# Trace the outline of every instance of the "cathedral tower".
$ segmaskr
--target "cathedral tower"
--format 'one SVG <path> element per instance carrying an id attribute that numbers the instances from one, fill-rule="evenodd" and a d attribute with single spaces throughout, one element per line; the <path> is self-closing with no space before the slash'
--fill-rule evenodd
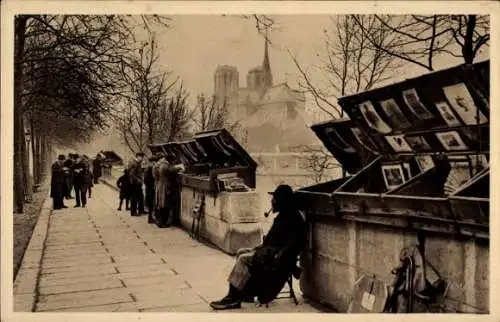
<path id="1" fill-rule="evenodd" d="M 233 66 L 223 65 L 219 65 L 215 71 L 214 80 L 214 93 L 215 97 L 218 102 L 228 102 L 233 93 L 239 89 L 239 74 L 237 68 Z"/>
<path id="2" fill-rule="evenodd" d="M 267 88 L 269 88 L 273 86 L 273 79 L 271 69 L 269 56 L 268 39 L 268 34 L 266 30 L 265 44 L 264 53 L 264 58 L 262 66 L 263 72 L 263 79 L 264 83 L 263 85 Z"/>

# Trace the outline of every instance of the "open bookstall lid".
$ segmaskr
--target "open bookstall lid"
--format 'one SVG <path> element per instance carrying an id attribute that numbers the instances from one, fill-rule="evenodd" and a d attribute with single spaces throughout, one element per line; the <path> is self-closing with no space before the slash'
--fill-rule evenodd
<path id="1" fill-rule="evenodd" d="M 377 156 L 377 149 L 373 142 L 371 142 L 370 138 L 363 134 L 357 126 L 350 119 L 342 119 L 319 123 L 310 127 L 323 144 L 348 173 L 354 174 L 363 168 L 367 164 Z"/>
<path id="2" fill-rule="evenodd" d="M 341 98 L 339 104 L 362 134 L 366 140 L 371 142 L 376 153 L 383 155 L 392 155 L 422 153 L 473 153 L 478 151 L 489 152 L 489 61 L 470 65 L 462 65 L 428 74 L 380 88 Z M 332 130 L 344 126 L 334 122 L 330 122 Z M 319 129 L 321 125 L 315 125 L 312 130 Z M 324 133 L 328 125 L 323 124 Z"/>
<path id="3" fill-rule="evenodd" d="M 257 168 L 257 163 L 248 153 L 234 138 L 226 129 L 215 130 L 196 133 L 193 138 L 202 148 L 206 154 L 207 159 L 212 163 L 221 166 L 227 165 L 232 166 L 238 165 L 245 166 L 255 169 Z"/>

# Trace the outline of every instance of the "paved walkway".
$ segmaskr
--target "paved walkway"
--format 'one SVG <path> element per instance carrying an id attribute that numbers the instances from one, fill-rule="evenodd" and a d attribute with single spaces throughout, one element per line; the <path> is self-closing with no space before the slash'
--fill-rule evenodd
<path id="1" fill-rule="evenodd" d="M 93 195 L 86 208 L 73 208 L 51 211 L 49 200 L 45 205 L 26 254 L 14 288 L 15 312 L 22 311 L 142 312 L 213 312 L 208 305 L 209 301 L 223 297 L 227 291 L 227 276 L 234 262 L 233 258 L 219 251 L 191 239 L 186 232 L 178 228 L 160 229 L 148 223 L 146 216 L 132 217 L 125 211 L 116 211 L 118 193 L 102 183 L 93 188 Z M 243 309 L 236 312 L 317 312 L 314 308 L 303 301 L 297 306 L 289 299 L 277 299 L 268 308 L 257 307 L 253 304 L 243 304 Z M 71 200 L 65 203 L 72 208 L 75 201 Z M 296 282 L 296 292 L 300 293 Z"/>

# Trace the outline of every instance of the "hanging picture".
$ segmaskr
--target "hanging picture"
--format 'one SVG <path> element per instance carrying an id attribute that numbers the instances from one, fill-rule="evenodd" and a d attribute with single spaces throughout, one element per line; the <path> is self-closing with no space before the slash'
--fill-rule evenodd
<path id="1" fill-rule="evenodd" d="M 401 165 L 382 165 L 382 171 L 384 179 L 386 186 L 388 189 L 392 189 L 398 186 L 399 186 L 405 182 L 404 176 L 403 169 Z"/>
<path id="2" fill-rule="evenodd" d="M 354 148 L 347 143 L 345 141 L 338 133 L 335 129 L 329 128 L 325 130 L 325 133 L 332 144 L 340 149 L 345 151 L 348 152 L 355 152 Z"/>
<path id="3" fill-rule="evenodd" d="M 368 150 L 374 153 L 377 153 L 375 145 L 364 135 L 363 134 L 359 128 L 356 127 L 351 129 L 352 132 L 361 146 L 365 147 Z"/>
<path id="4" fill-rule="evenodd" d="M 394 99 L 390 99 L 379 102 L 382 108 L 389 119 L 392 126 L 399 128 L 407 128 L 411 126 L 411 124 L 402 112 Z"/>
<path id="5" fill-rule="evenodd" d="M 439 102 L 435 104 L 437 109 L 444 120 L 449 126 L 457 126 L 461 125 L 461 123 L 454 114 L 451 108 L 448 104 L 449 103 L 442 101 L 444 102 Z"/>
<path id="6" fill-rule="evenodd" d="M 358 106 L 365 120 L 369 127 L 374 129 L 380 133 L 385 134 L 390 133 L 392 130 L 390 126 L 381 119 L 372 103 L 368 101 L 365 102 L 358 105 Z"/>
<path id="7" fill-rule="evenodd" d="M 415 159 L 421 171 L 424 172 L 434 167 L 436 165 L 435 164 L 431 156 L 429 155 L 418 155 L 420 156 L 415 156 Z"/>
<path id="8" fill-rule="evenodd" d="M 415 89 L 411 89 L 403 91 L 402 95 L 405 103 L 407 105 L 414 115 L 420 119 L 430 119 L 434 117 L 432 113 L 430 113 L 427 109 L 422 103 Z"/>
<path id="9" fill-rule="evenodd" d="M 405 181 L 407 181 L 411 179 L 412 177 L 410 165 L 409 163 L 403 163 L 403 168 L 405 177 Z"/>
<path id="10" fill-rule="evenodd" d="M 464 83 L 460 83 L 458 84 L 444 87 L 443 91 L 446 97 L 455 111 L 460 117 L 465 124 L 469 125 L 482 124 L 487 122 L 487 118 L 483 114 L 476 106 L 469 91 Z"/>
<path id="11" fill-rule="evenodd" d="M 387 136 L 385 137 L 390 146 L 391 146 L 396 153 L 403 152 L 412 152 L 412 148 L 411 147 L 405 139 L 404 135 L 396 135 L 392 136 Z"/>
<path id="12" fill-rule="evenodd" d="M 454 131 L 447 131 L 449 132 L 436 133 L 436 136 L 440 142 L 447 151 L 458 151 L 467 150 L 468 148 L 467 146 L 463 141 L 458 132 Z"/>
<path id="13" fill-rule="evenodd" d="M 411 147 L 412 149 L 417 150 L 429 150 L 432 148 L 431 147 L 428 143 L 423 136 L 407 136 L 405 139 Z"/>

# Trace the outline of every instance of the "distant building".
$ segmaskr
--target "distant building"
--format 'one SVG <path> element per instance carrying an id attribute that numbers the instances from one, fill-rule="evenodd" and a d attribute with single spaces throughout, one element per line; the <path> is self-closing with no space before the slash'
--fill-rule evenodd
<path id="1" fill-rule="evenodd" d="M 303 145 L 318 145 L 319 142 L 309 126 L 311 122 L 305 108 L 305 93 L 291 88 L 287 83 L 274 84 L 270 61 L 268 43 L 266 39 L 264 50 L 263 64 L 249 70 L 246 77 L 246 87 L 240 87 L 238 70 L 235 66 L 219 65 L 214 73 L 214 97 L 219 104 L 227 104 L 230 120 L 239 124 L 241 130 L 246 132 L 244 145 L 251 152 L 266 152 L 287 151 L 292 147 Z"/>

